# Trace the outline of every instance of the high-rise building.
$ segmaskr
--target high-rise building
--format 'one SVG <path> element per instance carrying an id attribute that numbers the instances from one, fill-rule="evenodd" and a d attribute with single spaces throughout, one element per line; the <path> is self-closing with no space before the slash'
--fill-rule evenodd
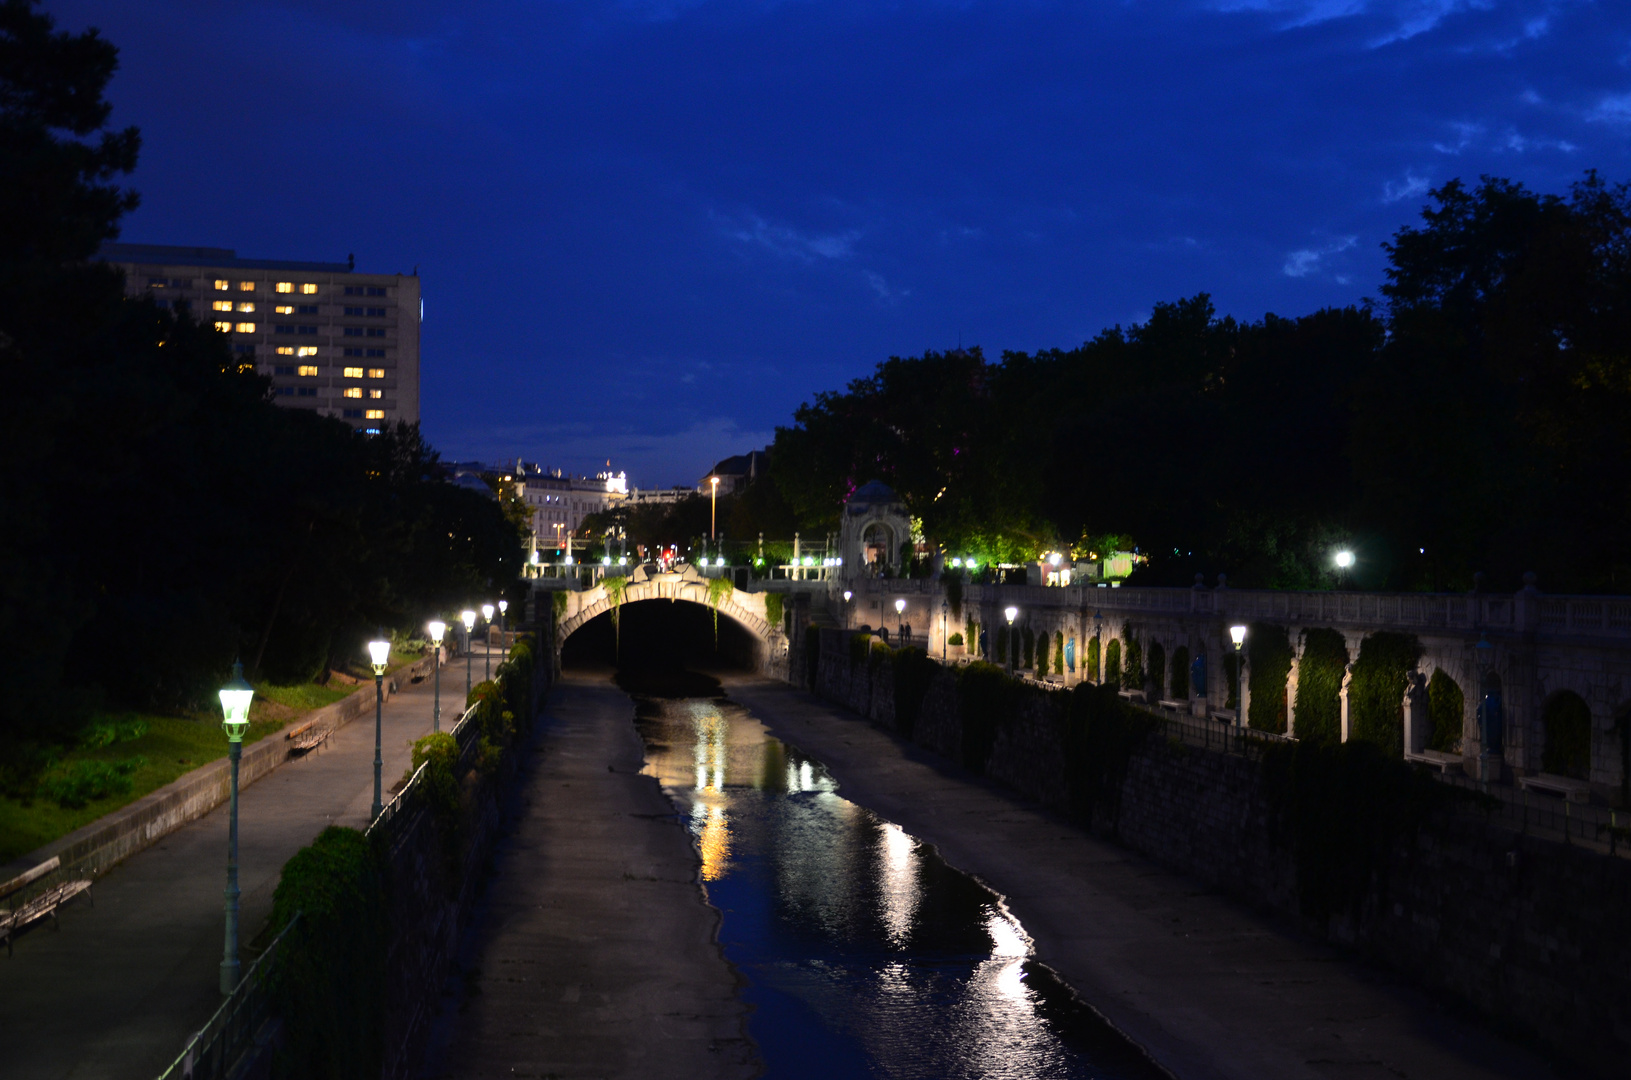
<path id="1" fill-rule="evenodd" d="M 276 401 L 286 406 L 310 409 L 339 418 L 361 430 L 374 431 L 397 420 L 416 424 L 420 418 L 419 333 L 421 314 L 420 283 L 416 275 L 356 273 L 352 264 L 241 259 L 230 249 L 160 245 L 107 244 L 100 257 L 124 269 L 128 295 L 150 295 L 163 307 L 186 304 L 195 317 L 228 334 L 235 355 L 272 379 Z"/>

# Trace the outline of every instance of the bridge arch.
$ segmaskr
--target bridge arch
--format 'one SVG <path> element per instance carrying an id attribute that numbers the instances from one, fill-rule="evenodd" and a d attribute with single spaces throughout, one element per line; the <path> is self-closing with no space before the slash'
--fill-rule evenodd
<path id="1" fill-rule="evenodd" d="M 763 670 L 769 662 L 786 657 L 787 643 L 779 625 L 773 625 L 767 618 L 765 594 L 733 589 L 715 595 L 713 602 L 709 601 L 709 581 L 692 567 L 686 567 L 683 572 L 653 573 L 642 567 L 627 579 L 622 592 L 621 605 L 625 607 L 637 603 L 660 600 L 689 603 L 717 611 L 719 616 L 730 620 L 743 629 L 755 643 L 757 667 Z M 587 590 L 568 592 L 566 606 L 558 618 L 555 648 L 557 662 L 565 643 L 572 635 L 595 619 L 612 611 L 614 607 L 613 597 L 603 583 Z"/>

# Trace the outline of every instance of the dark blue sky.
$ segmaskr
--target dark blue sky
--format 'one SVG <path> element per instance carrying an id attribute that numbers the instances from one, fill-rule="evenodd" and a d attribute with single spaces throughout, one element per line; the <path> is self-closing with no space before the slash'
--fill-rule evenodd
<path id="1" fill-rule="evenodd" d="M 354 251 L 360 269 L 423 275 L 423 422 L 428 438 L 449 458 L 523 456 L 582 471 L 610 459 L 644 487 L 692 481 L 718 457 L 765 443 L 798 403 L 865 373 L 885 357 L 979 343 L 989 352 L 1076 345 L 1108 325 L 1142 319 L 1154 303 L 1208 290 L 1222 313 L 1295 315 L 1377 294 L 1383 241 L 1418 214 L 1428 186 L 1489 173 L 1559 192 L 1589 167 L 1631 180 L 1631 3 L 1293 0 L 1191 2 L 598 0 L 361 3 L 350 0 L 47 0 L 63 27 L 97 26 L 122 49 L 114 122 L 139 124 L 146 140 L 135 184 L 144 198 L 123 239 L 235 247 L 242 257 L 340 259 Z"/>

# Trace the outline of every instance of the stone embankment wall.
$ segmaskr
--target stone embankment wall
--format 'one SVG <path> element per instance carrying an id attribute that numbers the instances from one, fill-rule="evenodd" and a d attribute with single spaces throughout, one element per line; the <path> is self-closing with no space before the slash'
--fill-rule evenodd
<path id="1" fill-rule="evenodd" d="M 1097 788 L 1082 778 L 1092 767 L 1071 744 L 1068 693 L 1018 683 L 1007 688 L 988 755 L 971 761 L 964 730 L 966 676 L 936 665 L 917 705 L 897 700 L 895 663 L 888 653 L 852 651 L 848 633 L 829 629 L 811 632 L 800 669 L 813 692 L 898 733 L 897 706 L 913 710 L 910 739 L 1086 824 L 1091 830 L 1246 902 L 1271 910 L 1313 933 L 1387 965 L 1431 990 L 1472 1005 L 1501 1024 L 1538 1038 L 1554 1053 L 1602 1076 L 1622 1075 L 1631 1050 L 1631 936 L 1625 933 L 1626 912 L 1631 912 L 1631 860 L 1511 832 L 1465 810 L 1440 814 L 1384 854 L 1357 904 L 1320 919 L 1306 917 L 1300 898 L 1298 856 L 1268 789 L 1265 765 L 1258 757 L 1201 748 L 1155 735 L 1142 739 Z"/>
<path id="2" fill-rule="evenodd" d="M 10 879 L 55 856 L 61 859 L 59 869 L 37 883 L 40 888 L 59 880 L 95 879 L 124 859 L 226 802 L 230 796 L 230 761 L 226 757 L 192 770 L 169 784 L 1 868 L 0 881 Z M 292 743 L 279 731 L 243 748 L 240 761 L 240 791 L 287 762 L 293 755 Z M 335 730 L 373 709 L 375 695 L 372 683 L 367 683 L 345 698 L 308 713 L 302 722 Z M 396 671 L 386 683 L 386 697 L 402 683 L 428 676 L 434 659 L 430 657 Z"/>

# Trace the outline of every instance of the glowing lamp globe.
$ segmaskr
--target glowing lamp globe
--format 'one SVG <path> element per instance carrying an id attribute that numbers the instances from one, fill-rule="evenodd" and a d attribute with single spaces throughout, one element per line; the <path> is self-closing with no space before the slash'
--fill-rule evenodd
<path id="1" fill-rule="evenodd" d="M 498 608 L 501 614 L 507 614 L 508 600 L 500 600 L 498 603 Z"/>
<path id="2" fill-rule="evenodd" d="M 1242 647 L 1247 634 L 1247 627 L 1244 625 L 1234 625 L 1229 628 L 1230 637 L 1237 651 Z"/>
<path id="3" fill-rule="evenodd" d="M 716 559 L 716 567 L 722 567 L 726 564 L 722 555 Z"/>
<path id="4" fill-rule="evenodd" d="M 484 621 L 490 622 L 496 610 L 492 603 L 482 605 L 481 610 Z"/>
<path id="5" fill-rule="evenodd" d="M 391 643 L 387 640 L 375 640 L 368 643 L 368 649 L 373 669 L 376 676 L 382 676 L 388 662 Z"/>
<path id="6" fill-rule="evenodd" d="M 438 620 L 432 620 L 428 625 L 427 629 L 433 644 L 440 646 L 444 638 L 446 632 L 447 626 L 445 622 Z"/>
<path id="7" fill-rule="evenodd" d="M 1335 554 L 1335 564 L 1340 568 L 1347 569 L 1354 565 L 1355 558 L 1353 552 L 1344 550 Z"/>
<path id="8" fill-rule="evenodd" d="M 231 681 L 219 690 L 219 697 L 223 712 L 223 728 L 230 742 L 241 742 L 249 727 L 248 715 L 254 691 L 244 678 L 241 663 L 235 662 Z"/>
<path id="9" fill-rule="evenodd" d="M 461 612 L 460 618 L 467 633 L 473 629 L 476 619 L 476 612 L 468 609 Z"/>
<path id="10" fill-rule="evenodd" d="M 893 603 L 898 614 L 903 613 L 906 606 L 906 601 L 903 599 L 898 599 Z"/>
<path id="11" fill-rule="evenodd" d="M 1004 609 L 1004 614 L 1008 623 L 1011 625 L 1017 616 L 1018 612 L 1018 607 L 1010 606 Z"/>
<path id="12" fill-rule="evenodd" d="M 847 603 L 851 601 L 853 594 L 851 590 L 844 590 L 843 595 L 844 601 Z"/>

